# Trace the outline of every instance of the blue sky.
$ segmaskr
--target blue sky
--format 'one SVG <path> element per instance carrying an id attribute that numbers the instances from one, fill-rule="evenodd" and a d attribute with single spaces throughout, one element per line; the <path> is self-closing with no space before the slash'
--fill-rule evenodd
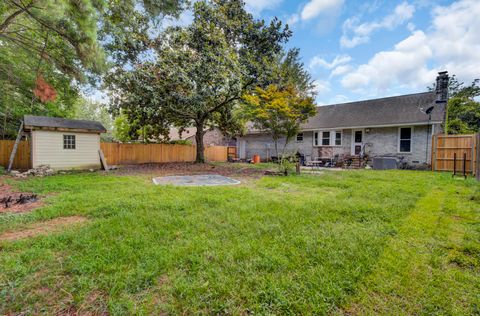
<path id="1" fill-rule="evenodd" d="M 317 101 L 319 105 L 338 103 L 426 91 L 426 87 L 433 83 L 438 71 L 447 70 L 467 83 L 480 76 L 480 0 L 374 0 L 368 1 L 350 0 L 245 0 L 248 9 L 254 16 L 268 21 L 276 16 L 289 25 L 293 31 L 293 36 L 287 46 L 300 48 L 303 61 L 315 80 L 317 89 Z M 165 21 L 164 26 L 175 24 L 182 25 L 190 23 L 192 19 L 192 11 L 185 11 L 177 21 Z M 91 98 L 104 102 L 107 100 L 105 94 L 95 90 Z"/>
<path id="2" fill-rule="evenodd" d="M 303 60 L 316 82 L 318 94 L 317 101 L 320 105 L 424 91 L 435 79 L 437 71 L 446 70 L 467 82 L 480 77 L 480 0 L 442 1 L 419 0 L 413 1 L 376 0 L 368 1 L 326 0 L 246 0 L 248 9 L 257 17 L 269 20 L 275 15 L 292 26 L 293 34 L 288 46 L 300 48 Z"/>

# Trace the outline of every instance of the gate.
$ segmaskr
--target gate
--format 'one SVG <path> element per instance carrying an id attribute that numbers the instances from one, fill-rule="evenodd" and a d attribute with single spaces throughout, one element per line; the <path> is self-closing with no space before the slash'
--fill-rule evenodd
<path id="1" fill-rule="evenodd" d="M 454 167 L 458 171 L 463 170 L 465 161 L 465 171 L 473 175 L 477 173 L 478 165 L 478 156 L 477 152 L 478 146 L 478 135 L 445 135 L 440 134 L 432 136 L 432 171 L 453 171 Z"/>

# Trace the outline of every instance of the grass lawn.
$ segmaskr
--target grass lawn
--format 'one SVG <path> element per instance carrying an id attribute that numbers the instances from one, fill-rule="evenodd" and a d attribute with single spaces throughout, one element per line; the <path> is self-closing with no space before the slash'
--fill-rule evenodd
<path id="1" fill-rule="evenodd" d="M 473 180 L 452 180 L 448 174 L 408 171 L 347 171 L 343 172 L 326 172 L 319 176 L 308 175 L 251 179 L 240 186 L 183 188 L 153 186 L 148 175 L 105 175 L 98 173 L 67 174 L 10 183 L 20 190 L 49 195 L 46 205 L 29 213 L 0 215 L 0 233 L 24 228 L 34 223 L 63 216 L 85 216 L 87 221 L 53 234 L 15 241 L 0 241 L 0 314 L 77 313 L 145 314 L 391 314 L 480 314 L 480 185 Z"/>

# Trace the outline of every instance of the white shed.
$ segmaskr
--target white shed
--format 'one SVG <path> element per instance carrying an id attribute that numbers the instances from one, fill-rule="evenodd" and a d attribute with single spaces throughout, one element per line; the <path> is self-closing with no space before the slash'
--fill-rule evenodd
<path id="1" fill-rule="evenodd" d="M 95 121 L 81 120 L 75 120 L 52 117 L 26 115 L 24 118 L 24 131 L 30 133 L 31 145 L 31 166 L 34 168 L 40 165 L 50 165 L 51 168 L 58 170 L 101 168 L 99 155 L 100 145 L 100 134 L 106 132 L 105 127 L 100 123 Z"/>

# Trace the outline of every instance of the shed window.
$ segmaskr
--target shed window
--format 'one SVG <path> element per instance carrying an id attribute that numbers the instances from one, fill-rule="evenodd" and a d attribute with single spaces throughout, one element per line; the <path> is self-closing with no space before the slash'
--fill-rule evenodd
<path id="1" fill-rule="evenodd" d="M 76 149 L 76 140 L 75 135 L 63 135 L 63 148 L 66 149 Z"/>
<path id="2" fill-rule="evenodd" d="M 304 134 L 302 133 L 298 133 L 296 136 L 296 141 L 299 142 L 303 142 Z"/>
<path id="3" fill-rule="evenodd" d="M 407 153 L 411 152 L 412 134 L 412 128 L 410 127 L 406 127 L 404 128 L 399 128 L 399 152 L 406 153 Z"/>

